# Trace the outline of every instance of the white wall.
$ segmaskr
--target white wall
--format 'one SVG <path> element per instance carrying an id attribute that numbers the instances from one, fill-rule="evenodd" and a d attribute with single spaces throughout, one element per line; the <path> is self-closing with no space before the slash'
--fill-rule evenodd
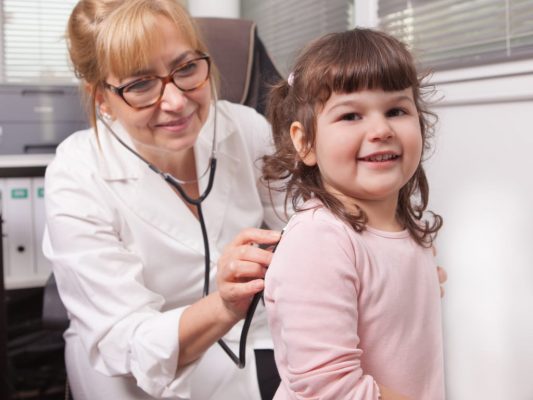
<path id="1" fill-rule="evenodd" d="M 533 83 L 533 61 L 523 61 L 436 73 L 432 79 L 443 98 L 435 109 L 440 118 L 436 139 L 435 153 L 426 164 L 430 185 L 430 207 L 444 216 L 444 226 L 438 238 L 438 262 L 447 269 L 449 277 L 443 302 L 443 313 L 447 400 L 533 400 L 533 236 Z M 376 0 L 356 1 L 356 22 L 358 26 L 376 26 Z"/>
<path id="2" fill-rule="evenodd" d="M 438 240 L 439 261 L 448 271 L 447 293 L 443 301 L 446 369 L 448 399 L 457 400 L 483 399 L 488 400 L 529 400 L 533 399 L 533 275 L 533 130 L 533 62 L 521 62 L 436 74 L 435 79 L 444 98 L 439 107 L 435 108 L 440 118 L 435 153 L 427 164 L 431 190 L 431 207 L 443 215 L 445 224 Z M 486 76 L 486 79 L 470 80 L 468 76 Z"/>
<path id="3" fill-rule="evenodd" d="M 240 0 L 188 0 L 188 8 L 191 15 L 197 17 L 211 17 L 234 18 L 239 18 L 240 14 Z"/>

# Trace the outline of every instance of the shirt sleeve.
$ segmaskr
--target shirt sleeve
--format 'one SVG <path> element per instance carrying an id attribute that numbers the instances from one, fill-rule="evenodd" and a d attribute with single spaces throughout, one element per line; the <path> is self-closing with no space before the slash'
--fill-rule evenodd
<path id="1" fill-rule="evenodd" d="M 88 354 L 91 365 L 98 371 L 109 376 L 132 375 L 140 387 L 152 396 L 158 397 L 169 396 L 189 398 L 189 376 L 195 367 L 195 363 L 177 373 L 179 346 L 178 334 L 180 319 L 184 307 L 162 312 L 164 301 L 162 296 L 149 290 L 143 283 L 143 265 L 138 256 L 125 247 L 120 238 L 120 218 L 109 204 L 113 204 L 100 177 L 73 155 L 67 156 L 59 151 L 55 161 L 48 167 L 45 180 L 46 194 L 46 231 L 43 247 L 45 254 L 51 261 L 62 300 L 68 311 L 72 328 L 79 336 Z"/>
<path id="2" fill-rule="evenodd" d="M 379 399 L 379 389 L 373 378 L 365 374 L 361 365 L 362 350 L 359 346 L 358 327 L 358 295 L 360 284 L 355 265 L 355 250 L 347 231 L 348 227 L 336 220 L 326 220 L 316 215 L 308 219 L 291 223 L 278 247 L 268 271 L 266 279 L 265 299 L 276 352 L 276 358 L 282 379 L 283 390 L 294 400 L 315 399 L 342 399 L 375 400 Z"/>

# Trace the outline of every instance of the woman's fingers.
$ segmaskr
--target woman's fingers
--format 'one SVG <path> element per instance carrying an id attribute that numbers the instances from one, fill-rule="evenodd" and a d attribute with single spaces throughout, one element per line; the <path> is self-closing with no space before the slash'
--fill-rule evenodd
<path id="1" fill-rule="evenodd" d="M 271 261 L 272 255 L 271 251 L 259 247 L 259 245 L 268 246 L 277 243 L 280 237 L 280 232 L 253 228 L 249 228 L 240 232 L 225 248 L 218 262 L 217 283 L 220 295 L 226 307 L 235 315 L 243 317 L 254 294 L 264 289 L 263 279 L 267 268 Z"/>
<path id="2" fill-rule="evenodd" d="M 227 247 L 231 247 L 248 244 L 257 244 L 262 245 L 275 244 L 280 238 L 280 232 L 278 231 L 268 230 L 256 228 L 248 228 L 243 230 L 229 243 Z"/>
<path id="3" fill-rule="evenodd" d="M 264 278 L 264 269 L 270 264 L 272 257 L 271 251 L 257 246 L 260 245 L 273 245 L 280 239 L 280 232 L 250 228 L 240 232 L 230 244 L 225 249 L 219 260 L 218 265 L 219 273 L 223 281 L 242 282 L 244 278 L 251 279 Z"/>
<path id="4" fill-rule="evenodd" d="M 240 246 L 236 249 L 237 253 L 236 258 L 241 261 L 248 261 L 248 262 L 260 264 L 267 267 L 270 263 L 272 258 L 272 251 L 251 245 L 243 245 L 245 246 Z"/>
<path id="5" fill-rule="evenodd" d="M 228 284 L 222 297 L 227 307 L 232 309 L 233 312 L 240 313 L 242 317 L 244 316 L 243 311 L 245 313 L 251 300 L 254 295 L 264 289 L 264 281 L 260 278 L 255 280 L 249 281 L 242 283 L 238 283 Z"/>
<path id="6" fill-rule="evenodd" d="M 245 282 L 251 280 L 251 279 L 264 278 L 266 271 L 265 263 L 253 262 L 245 260 L 232 260 L 229 264 L 227 269 L 227 273 L 230 274 L 231 278 L 230 280 L 236 282 Z"/>

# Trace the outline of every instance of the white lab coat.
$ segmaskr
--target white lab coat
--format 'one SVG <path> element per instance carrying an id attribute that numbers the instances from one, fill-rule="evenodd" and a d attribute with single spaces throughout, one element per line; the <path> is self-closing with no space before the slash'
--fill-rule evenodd
<path id="1" fill-rule="evenodd" d="M 155 397 L 201 400 L 260 400 L 252 348 L 272 348 L 263 307 L 258 308 L 248 339 L 247 367 L 240 371 L 216 344 L 197 362 L 176 374 L 179 350 L 178 333 L 181 314 L 186 307 L 201 297 L 204 275 L 204 253 L 199 222 L 166 182 L 117 142 L 103 126 L 99 124 L 99 145 L 92 130 L 75 132 L 58 147 L 55 159 L 47 169 L 45 181 L 47 227 L 43 247 L 46 256 L 51 260 L 62 299 L 69 313 L 71 323 L 65 334 L 67 369 L 76 399 L 143 399 Z M 283 215 L 282 196 L 275 196 L 276 212 L 272 208 L 268 191 L 258 181 L 260 173 L 258 158 L 272 148 L 269 126 L 265 119 L 250 108 L 221 101 L 218 105 L 217 138 L 217 168 L 213 190 L 203 204 L 211 251 L 211 290 L 215 289 L 216 261 L 224 247 L 244 227 L 260 227 L 263 221 L 272 228 L 279 229 L 285 224 L 276 214 Z M 213 131 L 213 107 L 195 146 L 197 170 L 200 174 L 209 164 Z M 225 337 L 237 349 L 241 323 Z M 117 122 L 113 127 L 121 138 L 131 145 L 129 137 Z M 207 183 L 206 177 L 200 183 L 201 192 Z"/>

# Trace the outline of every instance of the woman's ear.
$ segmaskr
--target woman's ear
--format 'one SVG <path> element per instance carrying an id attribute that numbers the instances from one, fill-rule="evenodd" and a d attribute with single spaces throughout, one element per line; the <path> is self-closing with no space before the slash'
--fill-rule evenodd
<path id="1" fill-rule="evenodd" d="M 305 133 L 303 125 L 300 122 L 296 121 L 291 124 L 290 129 L 290 134 L 292 141 L 293 145 L 304 164 L 308 166 L 313 166 L 317 163 L 316 159 L 316 155 L 315 150 L 313 145 L 309 148 L 305 138 Z"/>
<path id="2" fill-rule="evenodd" d="M 99 88 L 97 88 L 95 92 L 95 97 L 96 105 L 98 108 L 98 112 L 104 117 L 109 119 L 113 119 L 113 115 L 111 109 L 108 104 L 106 97 L 103 91 L 103 89 Z"/>

